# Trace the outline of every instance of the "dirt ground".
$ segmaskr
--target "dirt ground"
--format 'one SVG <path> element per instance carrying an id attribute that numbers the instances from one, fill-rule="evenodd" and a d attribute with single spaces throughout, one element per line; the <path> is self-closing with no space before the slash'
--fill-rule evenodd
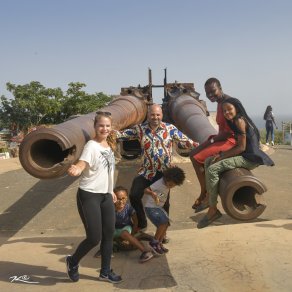
<path id="1" fill-rule="evenodd" d="M 3 159 L 0 160 L 0 174 L 10 171 L 20 169 L 23 167 L 21 165 L 18 157 L 15 158 Z"/>

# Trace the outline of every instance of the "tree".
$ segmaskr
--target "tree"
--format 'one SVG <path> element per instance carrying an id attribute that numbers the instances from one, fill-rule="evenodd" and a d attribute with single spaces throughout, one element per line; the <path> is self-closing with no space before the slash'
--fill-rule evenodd
<path id="1" fill-rule="evenodd" d="M 12 126 L 18 130 L 16 131 L 23 130 L 25 133 L 30 127 L 42 124 L 54 124 L 63 122 L 72 115 L 90 113 L 106 105 L 113 98 L 102 93 L 88 94 L 81 89 L 86 86 L 84 83 L 70 83 L 65 95 L 60 88 L 46 88 L 39 82 L 33 81 L 28 84 L 22 85 L 16 85 L 11 83 L 7 83 L 7 90 L 11 92 L 15 99 L 8 99 L 3 94 L 0 98 L 0 119 L 2 126 L 10 127 Z"/>
<path id="2" fill-rule="evenodd" d="M 112 97 L 104 94 L 101 92 L 93 94 L 88 94 L 81 89 L 86 86 L 84 83 L 75 82 L 77 83 L 69 83 L 64 102 L 62 105 L 62 109 L 63 119 L 68 119 L 70 116 L 78 114 L 86 114 L 94 111 L 104 106 L 109 103 L 112 99 Z"/>
<path id="3" fill-rule="evenodd" d="M 6 117 L 5 119 L 6 123 L 15 125 L 18 130 L 23 130 L 25 131 L 32 126 L 38 125 L 44 123 L 52 123 L 57 112 L 60 112 L 61 104 L 63 97 L 63 93 L 60 88 L 52 89 L 46 89 L 43 85 L 36 81 L 32 81 L 31 83 L 24 85 L 16 85 L 11 83 L 7 83 L 7 90 L 11 92 L 15 99 L 8 99 L 4 96 L 1 97 L 1 117 Z"/>

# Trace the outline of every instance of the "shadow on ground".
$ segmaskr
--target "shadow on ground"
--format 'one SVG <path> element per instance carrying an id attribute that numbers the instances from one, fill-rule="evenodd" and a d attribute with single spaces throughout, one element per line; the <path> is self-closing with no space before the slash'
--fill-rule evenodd
<path id="1" fill-rule="evenodd" d="M 289 223 L 287 224 L 278 225 L 274 224 L 256 224 L 257 227 L 270 228 L 283 228 L 288 230 L 292 230 L 292 223 Z"/>
<path id="2" fill-rule="evenodd" d="M 57 196 L 67 189 L 76 179 L 68 176 L 65 176 L 60 178 L 52 180 L 40 180 L 31 187 L 17 200 L 9 207 L 5 210 L 4 210 L 0 216 L 0 224 L 1 232 L 5 232 L 6 239 L 0 238 L 0 246 L 10 237 L 12 237 L 19 231 L 41 211 Z M 17 170 L 19 171 L 8 172 L 1 175 L 1 181 L 5 182 L 11 180 L 11 175 L 13 175 L 15 180 L 19 178 L 23 177 L 23 170 Z M 9 196 L 9 189 L 6 195 Z M 21 188 L 21 185 L 17 187 Z"/>
<path id="3" fill-rule="evenodd" d="M 122 275 L 124 281 L 116 286 L 122 289 L 148 289 L 169 288 L 177 285 L 170 271 L 166 257 L 162 256 L 155 258 L 148 262 L 142 264 L 138 263 L 140 253 L 137 249 L 130 251 L 123 251 L 115 253 L 112 263 L 114 270 Z M 7 282 L 10 277 L 22 275 L 29 275 L 31 281 L 38 282 L 38 286 L 42 285 L 47 286 L 69 281 L 65 272 L 65 263 L 64 266 L 64 272 L 56 271 L 52 270 L 49 266 L 39 266 L 37 263 L 33 264 L 34 260 L 32 257 L 30 264 L 26 264 L 9 261 L 0 261 L 0 270 L 3 271 L 0 275 L 0 281 Z M 58 257 L 63 266 L 65 259 L 64 255 L 71 254 L 82 239 L 81 237 L 33 237 L 29 238 L 14 239 L 7 241 L 3 247 L 7 245 L 16 245 L 14 248 L 19 244 L 23 246 L 27 243 L 31 246 L 35 245 L 39 247 L 41 244 L 41 249 L 47 256 L 50 255 L 54 258 Z M 80 272 L 80 281 L 85 280 L 89 280 L 96 281 L 99 274 L 100 258 L 94 258 L 95 249 L 82 259 L 79 270 Z M 87 267 L 96 271 L 96 276 L 90 276 L 82 273 Z"/>

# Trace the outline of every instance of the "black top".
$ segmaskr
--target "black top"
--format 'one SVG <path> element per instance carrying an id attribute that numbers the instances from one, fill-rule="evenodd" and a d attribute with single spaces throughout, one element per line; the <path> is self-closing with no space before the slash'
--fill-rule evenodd
<path id="1" fill-rule="evenodd" d="M 272 166 L 275 164 L 274 163 L 267 154 L 260 150 L 258 137 L 256 134 L 254 127 L 245 120 L 247 124 L 246 137 L 246 147 L 245 151 L 240 154 L 246 159 L 252 162 L 262 165 Z M 231 128 L 234 132 L 236 136 L 241 134 L 240 130 L 239 130 L 235 124 L 236 123 L 228 123 Z"/>

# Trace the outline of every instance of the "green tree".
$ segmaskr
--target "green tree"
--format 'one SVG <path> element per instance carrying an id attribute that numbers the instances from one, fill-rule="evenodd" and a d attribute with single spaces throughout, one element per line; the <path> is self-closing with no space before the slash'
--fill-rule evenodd
<path id="1" fill-rule="evenodd" d="M 60 88 L 46 88 L 40 83 L 36 81 L 33 81 L 28 84 L 22 85 L 16 85 L 11 83 L 7 83 L 7 90 L 11 92 L 15 99 L 8 99 L 3 94 L 0 98 L 0 126 L 12 127 L 25 132 L 31 127 L 41 124 L 55 124 L 63 122 L 72 115 L 81 114 L 85 114 L 93 111 L 106 105 L 113 98 L 102 93 L 88 94 L 81 88 L 87 86 L 83 83 L 70 83 L 65 95 Z"/>
<path id="2" fill-rule="evenodd" d="M 62 109 L 63 119 L 68 119 L 70 116 L 78 114 L 86 114 L 94 111 L 108 104 L 112 99 L 112 97 L 104 94 L 102 92 L 91 94 L 87 94 L 82 88 L 86 86 L 84 83 L 78 83 L 80 82 L 72 83 L 74 82 L 68 84 L 69 88 L 66 92 L 65 99 L 62 105 Z"/>
<path id="3" fill-rule="evenodd" d="M 5 122 L 14 125 L 17 129 L 26 131 L 29 127 L 45 123 L 50 123 L 54 122 L 56 113 L 60 111 L 63 94 L 61 89 L 59 88 L 54 89 L 46 88 L 43 85 L 36 81 L 32 81 L 31 83 L 23 85 L 16 85 L 11 83 L 7 83 L 7 90 L 11 92 L 15 99 L 8 99 L 4 96 L 1 97 L 1 117 L 6 116 Z"/>

